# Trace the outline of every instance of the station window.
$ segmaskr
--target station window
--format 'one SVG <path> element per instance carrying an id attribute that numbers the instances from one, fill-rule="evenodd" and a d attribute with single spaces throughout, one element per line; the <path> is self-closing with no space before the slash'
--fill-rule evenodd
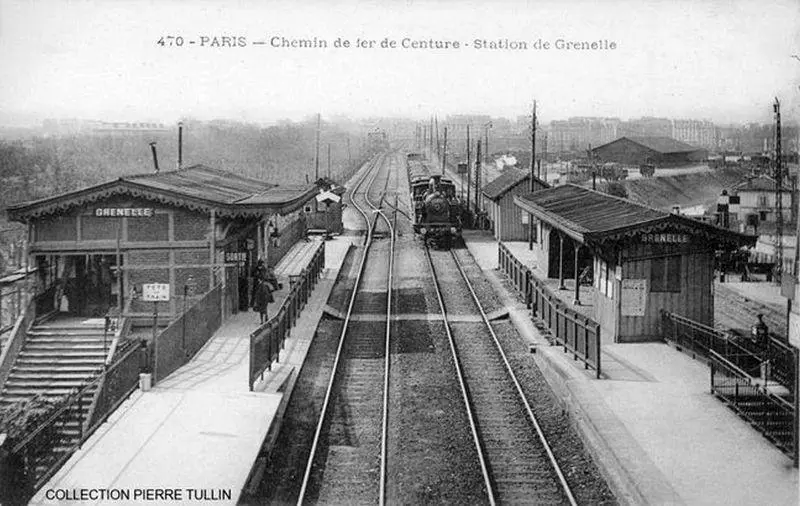
<path id="1" fill-rule="evenodd" d="M 672 256 L 651 259 L 650 291 L 655 292 L 681 292 L 681 256 L 676 255 Z"/>

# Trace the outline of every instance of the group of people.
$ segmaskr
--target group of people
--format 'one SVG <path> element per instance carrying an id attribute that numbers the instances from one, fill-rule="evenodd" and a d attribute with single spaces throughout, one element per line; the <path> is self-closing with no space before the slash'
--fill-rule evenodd
<path id="1" fill-rule="evenodd" d="M 260 316 L 260 323 L 264 323 L 268 318 L 267 310 L 269 303 L 274 302 L 274 298 L 272 292 L 282 288 L 282 284 L 278 282 L 277 277 L 271 267 L 266 266 L 264 260 L 260 259 L 257 263 L 254 274 L 254 280 L 252 304 L 254 310 L 259 312 Z"/>

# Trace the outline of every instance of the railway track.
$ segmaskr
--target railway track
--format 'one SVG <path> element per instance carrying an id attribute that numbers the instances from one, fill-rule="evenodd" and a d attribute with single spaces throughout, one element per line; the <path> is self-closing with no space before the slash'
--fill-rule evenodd
<path id="1" fill-rule="evenodd" d="M 756 315 L 760 313 L 764 315 L 765 320 L 771 332 L 780 336 L 786 336 L 787 329 L 786 314 L 772 306 L 744 297 L 732 289 L 727 287 L 723 284 L 716 284 L 715 289 L 715 321 L 721 330 L 744 330 L 748 332 L 751 327 L 756 321 Z"/>
<path id="2" fill-rule="evenodd" d="M 395 227 L 381 209 L 389 179 L 386 155 L 381 155 L 359 181 L 350 201 L 364 219 L 367 229 L 363 252 L 339 338 L 339 342 L 297 501 L 298 505 L 308 502 L 362 504 L 383 504 L 385 499 L 386 469 L 386 447 L 388 416 L 388 385 L 390 362 L 390 333 Z M 383 173 L 383 188 L 374 186 Z M 366 184 L 362 202 L 358 191 Z M 388 237 L 389 241 L 375 241 L 379 237 Z M 375 317 L 364 319 L 360 315 Z"/>
<path id="3" fill-rule="evenodd" d="M 479 460 L 489 504 L 577 504 L 525 395 L 471 283 L 454 251 L 431 251 L 426 249 L 426 254 L 449 341 L 477 455 Z M 453 316 L 462 316 L 480 313 L 482 322 L 454 321 Z"/>

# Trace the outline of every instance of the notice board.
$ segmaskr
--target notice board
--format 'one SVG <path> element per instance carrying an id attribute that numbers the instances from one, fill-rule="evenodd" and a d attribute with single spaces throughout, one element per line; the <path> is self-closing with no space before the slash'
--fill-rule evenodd
<path id="1" fill-rule="evenodd" d="M 645 316 L 648 288 L 646 279 L 626 279 L 622 280 L 621 309 L 622 316 Z"/>

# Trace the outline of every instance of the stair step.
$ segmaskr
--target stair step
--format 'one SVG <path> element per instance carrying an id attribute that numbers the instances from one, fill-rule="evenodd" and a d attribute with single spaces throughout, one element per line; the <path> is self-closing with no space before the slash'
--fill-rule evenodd
<path id="1" fill-rule="evenodd" d="M 113 341 L 113 336 L 109 336 L 104 342 L 103 336 L 48 336 L 46 337 L 35 337 L 31 339 L 26 339 L 26 346 L 33 345 L 43 345 L 47 344 L 54 345 L 63 345 L 67 346 L 72 345 L 99 344 L 101 345 L 105 342 L 109 344 Z"/>
<path id="2" fill-rule="evenodd" d="M 27 335 L 29 338 L 60 337 L 73 337 L 102 338 L 103 335 L 112 336 L 115 334 L 111 331 L 106 332 L 102 329 L 66 329 L 62 330 L 56 329 L 49 329 L 33 328 L 28 331 Z"/>
<path id="3" fill-rule="evenodd" d="M 43 384 L 53 383 L 58 382 L 59 384 L 66 381 L 76 382 L 74 381 L 82 382 L 86 381 L 96 375 L 80 372 L 58 371 L 46 372 L 48 371 L 32 372 L 26 372 L 12 371 L 7 380 L 6 385 L 16 383 L 22 381 L 37 382 Z"/>
<path id="4" fill-rule="evenodd" d="M 82 369 L 94 369 L 103 365 L 104 361 L 96 358 L 73 358 L 52 357 L 48 358 L 40 358 L 30 359 L 32 358 L 18 359 L 15 363 L 14 368 L 36 368 L 63 367 L 70 367 Z"/>
<path id="5" fill-rule="evenodd" d="M 19 357 L 24 358 L 44 358 L 56 356 L 60 356 L 76 358 L 91 357 L 105 357 L 106 353 L 103 349 L 93 350 L 82 350 L 66 349 L 64 350 L 36 350 L 32 351 L 24 350 L 20 353 Z"/>
<path id="6" fill-rule="evenodd" d="M 101 343 L 40 343 L 31 344 L 25 343 L 25 352 L 35 352 L 39 351 L 44 352 L 80 351 L 98 352 L 96 351 L 107 352 L 111 346 L 111 343 L 105 346 Z"/>

